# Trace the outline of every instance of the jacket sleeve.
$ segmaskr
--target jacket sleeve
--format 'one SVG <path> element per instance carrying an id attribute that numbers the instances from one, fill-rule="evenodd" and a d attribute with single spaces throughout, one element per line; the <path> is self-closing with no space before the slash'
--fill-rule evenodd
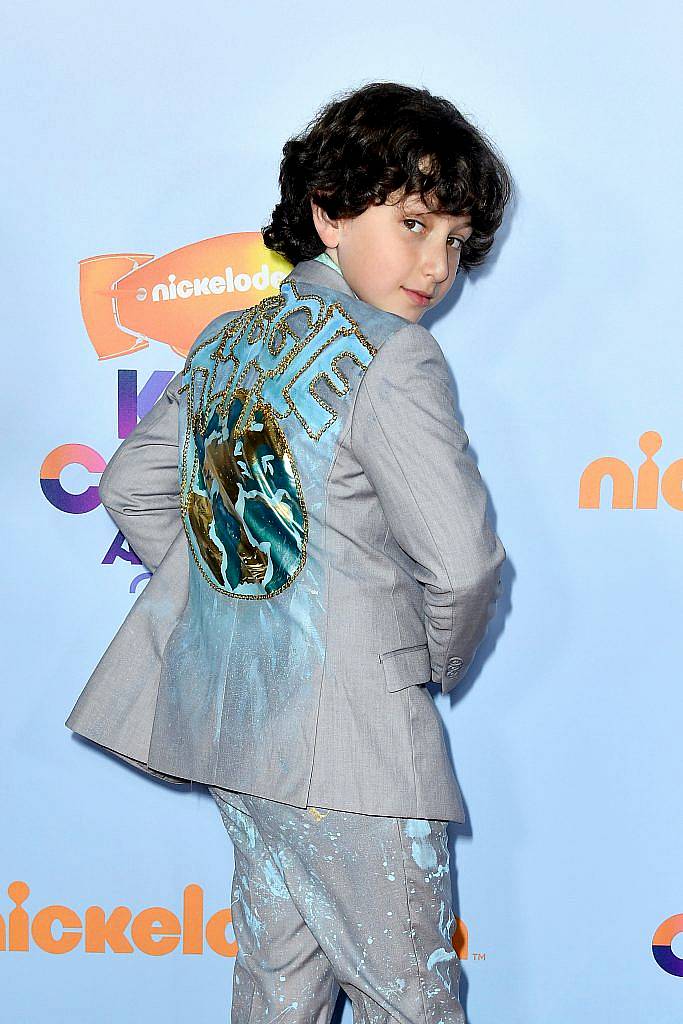
<path id="1" fill-rule="evenodd" d="M 182 370 L 173 377 L 159 399 L 125 439 L 110 459 L 100 479 L 99 490 L 101 501 L 144 565 L 154 573 L 182 526 L 179 503 L 180 493 L 178 463 L 178 392 L 183 376 Z"/>
<path id="2" fill-rule="evenodd" d="M 464 676 L 485 633 L 501 590 L 500 569 L 507 553 L 492 529 L 486 516 L 487 494 L 476 464 L 466 451 L 470 440 L 456 417 L 446 360 L 440 347 L 429 331 L 417 324 L 407 324 L 385 341 L 365 371 L 356 396 L 351 429 L 351 446 L 356 458 L 375 491 L 396 542 L 414 562 L 414 575 L 424 588 L 424 617 L 433 681 L 440 683 L 443 693 L 449 693 Z"/>

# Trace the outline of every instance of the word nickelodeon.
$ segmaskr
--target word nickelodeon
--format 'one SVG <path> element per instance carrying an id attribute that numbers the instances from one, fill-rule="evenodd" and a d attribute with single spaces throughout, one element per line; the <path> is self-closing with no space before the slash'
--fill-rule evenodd
<path id="1" fill-rule="evenodd" d="M 136 253 L 112 253 L 89 257 L 79 261 L 79 284 L 81 311 L 88 336 L 100 360 L 131 355 L 149 346 L 150 341 L 162 344 L 184 358 L 192 343 L 204 326 L 221 313 L 253 305 L 266 295 L 274 295 L 292 265 L 264 246 L 260 232 L 238 232 L 197 241 L 160 256 Z"/>
<path id="2" fill-rule="evenodd" d="M 14 906 L 7 916 L 0 914 L 0 952 L 29 952 L 32 946 L 51 954 L 67 954 L 80 946 L 85 953 L 132 953 L 136 950 L 151 956 L 161 956 L 174 952 L 179 946 L 182 954 L 203 954 L 205 942 L 212 951 L 223 957 L 235 957 L 238 949 L 236 941 L 226 936 L 226 928 L 232 921 L 231 908 L 220 908 L 204 923 L 204 892 L 198 884 L 188 884 L 183 891 L 182 913 L 180 917 L 170 910 L 159 906 L 144 908 L 136 914 L 127 906 L 119 906 L 108 912 L 100 906 L 88 906 L 82 916 L 70 907 L 57 904 L 41 908 L 31 917 L 24 905 L 30 894 L 29 886 L 24 881 L 13 881 L 7 888 L 8 895 Z"/>
<path id="3" fill-rule="evenodd" d="M 129 907 L 119 906 L 108 912 L 98 905 L 87 907 L 82 915 L 67 906 L 56 904 L 41 908 L 31 917 L 24 905 L 30 894 L 30 887 L 23 881 L 16 880 L 7 887 L 7 894 L 14 905 L 7 916 L 0 914 L 0 951 L 12 953 L 28 952 L 34 947 L 51 954 L 71 953 L 81 945 L 85 953 L 132 953 L 136 950 L 151 956 L 167 955 L 179 949 L 182 954 L 204 954 L 204 942 L 214 952 L 223 957 L 235 957 L 239 948 L 235 939 L 226 937 L 226 927 L 232 924 L 231 908 L 220 908 L 204 923 L 204 894 L 200 885 L 188 884 L 183 891 L 182 916 L 178 916 L 167 908 L 159 906 L 144 908 L 135 915 Z M 466 924 L 457 917 L 451 943 L 461 959 L 468 957 L 468 937 Z"/>

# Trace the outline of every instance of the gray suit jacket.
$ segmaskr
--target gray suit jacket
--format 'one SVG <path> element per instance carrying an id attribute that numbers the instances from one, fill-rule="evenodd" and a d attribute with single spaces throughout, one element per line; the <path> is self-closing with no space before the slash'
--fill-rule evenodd
<path id="1" fill-rule="evenodd" d="M 443 723 L 426 683 L 434 680 L 446 694 L 464 677 L 494 611 L 505 550 L 486 519 L 486 492 L 455 413 L 446 359 L 429 330 L 357 299 L 343 277 L 316 260 L 296 264 L 274 295 L 243 311 L 224 313 L 206 326 L 160 399 L 115 452 L 100 480 L 101 501 L 152 575 L 96 667 L 65 725 L 154 775 L 175 782 L 195 780 L 303 807 L 312 805 L 372 814 L 464 821 L 462 800 L 445 744 Z"/>

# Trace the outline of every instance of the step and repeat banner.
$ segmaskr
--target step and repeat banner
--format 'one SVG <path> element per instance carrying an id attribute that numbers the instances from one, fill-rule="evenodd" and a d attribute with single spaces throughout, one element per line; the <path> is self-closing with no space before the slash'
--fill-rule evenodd
<path id="1" fill-rule="evenodd" d="M 680 8 L 672 3 L 553 7 L 527 2 L 416 11 L 404 0 L 388 8 L 352 0 L 334 11 L 316 5 L 124 3 L 114 8 L 97 3 L 37 4 L 5 11 L 3 191 L 4 459 L 4 712 L 1 717 L 0 972 L 4 1021 L 77 1024 L 228 1019 L 236 942 L 230 912 L 233 852 L 215 804 L 203 785 L 174 786 L 150 777 L 70 732 L 63 721 L 149 575 L 100 503 L 97 483 L 114 450 L 156 402 L 201 328 L 223 310 L 243 308 L 274 292 L 291 266 L 264 248 L 260 233 L 275 203 L 281 147 L 335 92 L 376 80 L 398 80 L 446 96 L 493 139 L 513 171 L 517 192 L 487 267 L 456 282 L 445 303 L 422 321 L 440 342 L 454 374 L 457 409 L 490 495 L 490 518 L 508 553 L 497 612 L 471 671 L 450 697 L 434 693 L 467 809 L 467 823 L 450 826 L 457 948 L 463 963 L 461 998 L 470 1023 L 679 1022 L 683 1011 L 683 820 L 681 813 L 683 425 L 680 409 L 680 138 L 674 127 L 681 101 Z M 334 1024 L 351 1022 L 351 1005 L 340 1001 Z"/>

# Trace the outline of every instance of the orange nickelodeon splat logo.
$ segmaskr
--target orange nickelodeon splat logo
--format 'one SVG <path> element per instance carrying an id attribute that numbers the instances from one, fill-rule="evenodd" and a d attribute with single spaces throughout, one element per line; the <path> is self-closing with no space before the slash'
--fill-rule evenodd
<path id="1" fill-rule="evenodd" d="M 652 429 L 643 433 L 639 439 L 639 446 L 646 458 L 637 471 L 636 509 L 657 509 L 659 491 L 669 506 L 677 510 L 683 510 L 683 459 L 677 459 L 666 468 L 660 477 L 660 470 L 653 458 L 662 446 L 662 436 Z M 612 509 L 634 509 L 634 474 L 628 464 L 618 458 L 602 457 L 590 463 L 582 473 L 579 488 L 579 507 L 589 509 L 599 508 L 601 484 L 605 476 L 612 479 Z"/>
<path id="2" fill-rule="evenodd" d="M 91 257 L 80 261 L 80 303 L 86 331 L 100 360 L 131 354 L 148 347 L 150 340 L 164 344 L 183 358 L 202 329 L 220 313 L 246 308 L 275 292 L 293 265 L 264 246 L 260 232 L 244 232 L 217 236 L 193 243 L 159 257 L 147 254 L 113 254 Z"/>

